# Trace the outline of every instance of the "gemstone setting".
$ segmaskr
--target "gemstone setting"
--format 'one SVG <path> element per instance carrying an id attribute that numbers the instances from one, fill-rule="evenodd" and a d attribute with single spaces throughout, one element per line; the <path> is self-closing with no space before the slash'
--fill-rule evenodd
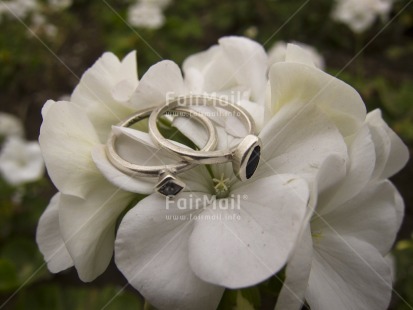
<path id="1" fill-rule="evenodd" d="M 247 162 L 246 169 L 246 178 L 249 179 L 250 179 L 255 172 L 258 166 L 260 158 L 261 152 L 261 148 L 258 144 L 257 146 L 255 146 L 251 153 L 251 154 Z"/>
<path id="2" fill-rule="evenodd" d="M 165 173 L 160 176 L 159 181 L 155 188 L 161 194 L 167 197 L 171 197 L 175 196 L 181 192 L 184 189 L 185 185 L 184 183 L 175 177 L 170 173 Z"/>
<path id="3" fill-rule="evenodd" d="M 254 174 L 259 164 L 261 153 L 262 145 L 261 141 L 258 136 L 252 135 L 247 135 L 240 143 L 235 150 L 232 156 L 233 166 L 233 170 L 238 179 L 242 181 L 245 181 L 251 178 Z"/>

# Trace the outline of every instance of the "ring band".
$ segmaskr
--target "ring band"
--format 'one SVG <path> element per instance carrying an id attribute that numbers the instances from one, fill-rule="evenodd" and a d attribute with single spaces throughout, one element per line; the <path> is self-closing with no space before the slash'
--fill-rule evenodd
<path id="1" fill-rule="evenodd" d="M 238 179 L 244 181 L 252 177 L 259 163 L 261 151 L 261 141 L 255 134 L 255 124 L 249 113 L 244 110 L 240 107 L 219 98 L 207 96 L 191 96 L 179 97 L 154 110 L 150 115 L 148 124 L 149 128 L 149 133 L 155 143 L 159 146 L 179 155 L 186 161 L 199 164 L 215 164 L 228 162 L 232 161 L 233 170 Z M 187 107 L 197 105 L 200 101 L 206 106 L 214 106 L 218 104 L 220 108 L 224 109 L 235 114 L 236 113 L 244 124 L 249 133 L 238 145 L 227 150 L 199 151 L 191 150 L 180 147 L 172 143 L 163 137 L 157 126 L 157 119 L 166 112 L 183 106 Z"/>
<path id="2" fill-rule="evenodd" d="M 190 169 L 197 165 L 195 163 L 191 163 L 184 160 L 177 163 L 157 166 L 147 166 L 131 163 L 120 157 L 115 148 L 115 143 L 117 137 L 113 131 L 111 131 L 106 144 L 106 154 L 110 162 L 119 170 L 130 176 L 151 177 L 159 177 L 159 181 L 155 187 L 157 191 L 166 196 L 173 196 L 177 194 L 185 187 L 185 183 L 175 177 L 175 175 Z M 212 123 L 210 119 L 201 113 L 182 107 L 178 107 L 173 111 L 181 112 L 187 116 L 191 116 L 205 127 L 209 134 L 209 139 L 202 149 L 202 151 L 207 151 L 215 149 L 217 143 L 215 126 Z M 118 123 L 117 126 L 122 127 L 129 127 L 142 120 L 149 117 L 149 116 L 153 110 L 152 108 L 140 111 L 132 115 Z"/>

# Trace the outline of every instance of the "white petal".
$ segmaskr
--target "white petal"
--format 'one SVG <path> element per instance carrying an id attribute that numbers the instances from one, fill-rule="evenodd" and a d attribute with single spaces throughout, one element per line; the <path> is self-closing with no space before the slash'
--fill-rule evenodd
<path id="1" fill-rule="evenodd" d="M 311 269 L 313 251 L 313 247 L 311 233 L 309 224 L 298 242 L 291 258 L 287 265 L 286 272 L 286 277 L 284 281 L 283 286 L 278 296 L 275 310 L 286 310 L 284 309 L 293 310 L 300 310 L 304 302 L 305 296 Z"/>
<path id="2" fill-rule="evenodd" d="M 366 108 L 360 96 L 355 89 L 345 83 L 318 69 L 297 63 L 289 62 L 281 62 L 273 65 L 270 70 L 271 96 L 271 102 L 269 108 L 272 114 L 276 114 L 283 106 L 293 103 L 298 103 L 304 105 L 316 105 L 321 108 L 326 115 L 332 120 L 339 129 L 343 136 L 348 136 L 355 133 L 363 123 L 366 115 Z"/>
<path id="3" fill-rule="evenodd" d="M 383 182 L 371 184 L 356 196 L 352 199 L 339 206 L 329 213 L 323 215 L 322 219 L 316 217 L 312 222 L 312 229 L 321 231 L 328 230 L 333 230 L 340 235 L 354 237 L 374 245 L 383 255 L 387 254 L 393 244 L 400 226 L 399 216 L 403 214 L 403 204 L 400 208 L 399 201 L 399 195 L 396 188 L 388 181 L 381 181 Z"/>
<path id="4" fill-rule="evenodd" d="M 136 59 L 137 59 L 136 51 L 131 51 L 122 59 L 120 67 L 118 71 L 117 72 L 117 80 L 127 79 L 128 80 L 135 80 L 137 85 L 138 80 L 137 69 L 137 63 Z"/>
<path id="5" fill-rule="evenodd" d="M 239 85 L 247 87 L 251 89 L 252 100 L 256 102 L 263 102 L 263 101 L 267 79 L 267 61 L 268 63 L 267 55 L 263 47 L 255 41 L 242 37 L 237 37 L 225 37 L 220 39 L 219 43 L 222 47 L 227 58 L 231 64 L 233 69 L 231 73 L 235 78 Z"/>
<path id="6" fill-rule="evenodd" d="M 99 144 L 99 140 L 93 127 L 88 118 L 77 108 L 70 103 L 66 102 L 60 102 L 47 107 L 49 108 L 41 126 L 39 140 L 48 173 L 56 187 L 64 194 L 73 195 L 82 197 L 95 187 L 96 181 L 102 178 L 93 161 L 91 155 L 91 151 L 94 145 Z"/>
<path id="7" fill-rule="evenodd" d="M 265 106 L 252 102 L 248 100 L 240 100 L 242 101 L 238 101 L 238 104 L 248 112 L 252 117 L 254 119 L 257 132 L 261 131 L 264 125 L 264 110 Z"/>
<path id="8" fill-rule="evenodd" d="M 43 254 L 44 258 L 47 263 L 48 268 L 51 272 L 56 273 L 64 270 L 73 266 L 73 261 L 66 248 L 60 232 L 59 219 L 59 210 L 58 212 L 60 197 L 60 193 L 56 193 L 52 198 L 48 206 L 40 218 L 39 221 L 36 234 L 36 241 L 42 254 Z"/>
<path id="9" fill-rule="evenodd" d="M 391 177 L 403 168 L 409 159 L 409 151 L 407 147 L 399 137 L 395 133 L 384 121 L 382 118 L 380 110 L 375 110 L 367 114 L 366 120 L 372 135 L 373 141 L 376 149 L 376 153 L 378 157 L 376 161 L 375 177 L 380 177 L 381 179 L 385 179 Z"/>
<path id="10" fill-rule="evenodd" d="M 137 88 L 131 99 L 131 103 L 138 109 L 143 109 L 153 107 L 164 104 L 167 101 L 181 95 L 186 93 L 185 85 L 184 84 L 182 74 L 179 67 L 173 62 L 168 60 L 164 60 L 150 67 L 141 79 Z"/>
<path id="11" fill-rule="evenodd" d="M 196 192 L 213 192 L 213 186 L 210 173 L 204 165 L 200 165 L 181 174 L 179 174 L 179 178 L 187 185 L 183 191 Z"/>
<path id="12" fill-rule="evenodd" d="M 105 146 L 97 145 L 92 152 L 92 156 L 95 163 L 98 168 L 109 182 L 118 187 L 126 191 L 144 194 L 151 194 L 156 183 L 158 181 L 157 178 L 146 178 L 132 177 L 123 173 L 117 169 L 108 161 L 105 150 Z"/>
<path id="13" fill-rule="evenodd" d="M 182 67 L 185 74 L 185 78 L 187 78 L 187 75 L 189 70 L 193 70 L 197 71 L 201 73 L 205 73 L 205 71 L 213 60 L 216 59 L 221 52 L 221 48 L 217 45 L 214 45 L 205 51 L 193 54 L 184 60 Z"/>
<path id="14" fill-rule="evenodd" d="M 112 90 L 112 97 L 116 100 L 120 102 L 127 102 L 130 98 L 137 86 L 137 80 L 135 80 L 125 79 L 118 83 Z"/>
<path id="15" fill-rule="evenodd" d="M 317 177 L 316 184 L 317 188 L 317 192 L 314 196 L 319 196 L 319 193 L 326 192 L 335 186 L 345 178 L 347 171 L 346 162 L 343 157 L 336 154 L 332 154 L 326 158 L 318 172 Z M 331 172 L 334 171 L 334 173 Z"/>
<path id="16" fill-rule="evenodd" d="M 151 304 L 160 309 L 216 309 L 225 288 L 223 288 L 206 283 L 197 278 L 190 268 L 188 260 L 188 240 L 193 227 L 193 222 L 189 217 L 197 212 L 196 207 L 191 202 L 192 197 L 203 194 L 195 193 L 181 193 L 177 205 L 170 199 L 168 204 L 163 196 L 154 194 L 144 199 L 135 207 L 129 211 L 123 219 L 119 228 L 116 240 L 115 259 L 116 264 L 132 286 L 136 288 Z M 192 205 L 194 209 L 184 208 L 185 202 L 188 207 Z"/>
<path id="17" fill-rule="evenodd" d="M 327 157 L 334 155 L 341 157 L 344 163 L 347 157 L 347 147 L 341 135 L 337 129 L 317 107 L 306 106 L 303 110 L 300 105 L 292 104 L 283 107 L 263 129 L 259 135 L 263 143 L 262 154 L 262 159 L 256 173 L 256 177 L 278 173 L 294 173 L 306 177 L 313 178 L 320 168 Z"/>
<path id="18" fill-rule="evenodd" d="M 49 110 L 49 108 L 58 103 L 59 102 L 57 102 L 53 100 L 47 100 L 45 104 L 43 106 L 41 111 L 42 117 L 44 120 L 46 117 L 47 113 Z M 61 100 L 64 101 L 66 100 Z"/>
<path id="19" fill-rule="evenodd" d="M 364 126 L 359 132 L 349 147 L 349 157 L 350 157 L 347 174 L 343 181 L 334 188 L 320 195 L 317 210 L 320 214 L 324 214 L 338 207 L 358 194 L 366 185 L 370 181 L 375 165 L 375 151 L 371 136 L 367 126 Z"/>
<path id="20" fill-rule="evenodd" d="M 181 132 L 194 143 L 197 147 L 201 149 L 206 144 L 209 137 L 208 133 L 205 129 L 203 125 L 186 117 L 175 117 L 173 121 L 173 126 L 177 128 Z"/>
<path id="21" fill-rule="evenodd" d="M 183 64 L 183 69 L 185 74 L 185 78 L 188 79 L 187 83 L 191 90 L 192 91 L 197 93 L 204 92 L 216 92 L 236 86 L 236 82 L 233 76 L 231 75 L 232 69 L 231 65 L 223 55 L 222 48 L 216 45 L 203 52 L 192 55 L 185 60 Z"/>
<path id="22" fill-rule="evenodd" d="M 292 42 L 295 44 L 288 44 L 288 50 L 287 45 L 284 41 L 277 41 L 270 49 L 268 52 L 269 62 L 269 68 L 273 64 L 277 62 L 282 62 L 286 61 L 293 62 L 297 62 L 309 65 L 310 66 L 319 68 L 323 70 L 325 66 L 323 57 L 319 54 L 315 48 L 309 45 L 299 42 Z"/>
<path id="23" fill-rule="evenodd" d="M 73 260 L 79 276 L 82 281 L 88 282 L 93 280 L 98 276 L 105 271 L 112 257 L 115 237 L 115 228 L 117 219 L 133 198 L 131 194 L 118 189 L 104 181 L 95 184 L 95 190 L 90 192 L 84 199 L 67 195 L 62 195 L 60 200 L 59 211 L 59 219 L 61 232 L 67 248 Z"/>
<path id="24" fill-rule="evenodd" d="M 122 62 L 112 53 L 104 53 L 83 75 L 78 85 L 75 89 L 71 97 L 71 101 L 80 107 L 88 116 L 96 130 L 101 142 L 105 143 L 111 127 L 110 126 L 117 123 L 128 115 L 134 112 L 132 108 L 124 102 L 131 97 L 131 88 L 135 88 L 138 82 L 137 79 L 136 56 L 135 52 L 130 52 Z M 125 79 L 129 85 L 127 92 L 120 96 L 117 88 L 124 84 Z"/>
<path id="25" fill-rule="evenodd" d="M 221 38 L 218 46 L 213 46 L 204 52 L 193 55 L 184 61 L 183 67 L 188 84 L 191 90 L 198 92 L 202 91 L 211 92 L 218 92 L 229 89 L 240 88 L 245 92 L 251 91 L 251 101 L 263 103 L 267 78 L 266 79 L 267 67 L 267 56 L 262 46 L 256 42 L 243 37 L 230 36 Z"/>
<path id="26" fill-rule="evenodd" d="M 249 133 L 242 122 L 240 120 L 237 116 L 231 115 L 227 117 L 227 118 L 225 126 L 225 129 L 227 133 L 235 137 L 243 138 L 244 137 Z"/>
<path id="27" fill-rule="evenodd" d="M 308 198 L 308 186 L 303 180 L 291 175 L 280 175 L 259 180 L 232 192 L 234 198 L 221 199 L 209 206 L 201 215 L 204 215 L 197 221 L 190 238 L 189 251 L 190 264 L 194 272 L 205 281 L 231 288 L 238 288 L 253 285 L 268 278 L 283 267 L 295 245 L 305 215 Z"/>
<path id="28" fill-rule="evenodd" d="M 307 301 L 312 309 L 328 310 L 333 309 L 341 310 L 356 309 L 376 310 L 383 309 L 387 309 L 391 296 L 392 289 L 391 274 L 390 269 L 382 255 L 371 245 L 362 241 L 352 238 L 347 238 L 343 239 L 329 235 L 320 238 L 316 245 L 308 289 L 306 296 Z"/>
<path id="29" fill-rule="evenodd" d="M 287 44 L 286 51 L 286 57 L 285 61 L 290 62 L 296 62 L 304 64 L 312 67 L 316 67 L 314 63 L 310 53 L 298 45 L 294 44 Z"/>

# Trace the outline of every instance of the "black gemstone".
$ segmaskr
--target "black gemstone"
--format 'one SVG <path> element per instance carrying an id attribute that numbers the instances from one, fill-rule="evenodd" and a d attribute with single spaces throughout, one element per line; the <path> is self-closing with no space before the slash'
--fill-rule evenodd
<path id="1" fill-rule="evenodd" d="M 172 180 L 168 180 L 159 190 L 160 193 L 166 196 L 174 196 L 178 194 L 183 188 L 183 187 L 177 184 Z"/>
<path id="2" fill-rule="evenodd" d="M 251 154 L 248 160 L 246 168 L 246 178 L 248 179 L 252 177 L 256 170 L 260 159 L 260 146 L 256 146 L 251 153 Z"/>

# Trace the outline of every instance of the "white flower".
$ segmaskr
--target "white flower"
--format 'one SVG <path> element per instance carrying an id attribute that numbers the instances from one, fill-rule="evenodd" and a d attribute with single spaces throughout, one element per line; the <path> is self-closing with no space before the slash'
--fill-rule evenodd
<path id="1" fill-rule="evenodd" d="M 0 138 L 14 137 L 18 137 L 22 138 L 24 135 L 24 129 L 21 121 L 16 117 L 10 114 L 6 113 L 0 112 Z"/>
<path id="2" fill-rule="evenodd" d="M 2 2 L 1 6 L 1 10 L 0 13 L 2 13 L 8 15 L 13 18 L 17 17 L 21 19 L 24 18 L 33 11 L 37 10 L 39 6 L 36 0 L 14 0 L 10 1 L 6 1 Z"/>
<path id="3" fill-rule="evenodd" d="M 278 62 L 282 62 L 286 61 L 287 49 L 287 44 L 283 41 L 278 41 L 269 49 L 268 53 L 269 63 L 269 68 L 273 64 Z M 308 54 L 307 58 L 311 59 L 314 65 L 318 68 L 323 70 L 325 66 L 324 59 L 317 51 L 314 47 L 303 43 L 297 42 L 292 42 L 296 45 L 300 46 L 304 52 Z"/>
<path id="4" fill-rule="evenodd" d="M 42 110 L 43 118 L 39 140 L 49 175 L 59 192 L 51 201 L 39 222 L 37 233 L 37 241 L 51 272 L 57 272 L 74 265 L 83 281 L 92 281 L 105 270 L 111 259 L 113 251 L 116 220 L 133 198 L 132 194 L 119 189 L 108 182 L 93 163 L 92 150 L 106 141 L 112 126 L 135 110 L 127 103 L 138 83 L 134 51 L 120 61 L 112 53 L 105 53 L 83 76 L 71 97 L 71 102 L 60 102 L 48 101 Z M 148 193 L 152 191 L 152 183 L 129 178 L 130 182 Z"/>
<path id="5" fill-rule="evenodd" d="M 44 173 L 44 164 L 39 145 L 37 142 L 27 142 L 17 137 L 10 137 L 4 144 L 0 154 L 0 172 L 6 181 L 12 185 L 19 185 L 28 182 L 36 181 L 42 177 Z"/>
<path id="6" fill-rule="evenodd" d="M 127 56 L 121 63 L 114 55 L 107 53 L 84 75 L 69 102 L 49 102 L 44 106 L 40 142 L 50 176 L 59 190 L 42 216 L 37 233 L 37 241 L 51 271 L 56 272 L 74 265 L 83 281 L 93 280 L 106 269 L 112 255 L 117 219 L 135 197 L 134 193 L 150 194 L 129 210 L 122 220 L 116 235 L 115 262 L 127 279 L 152 304 L 161 309 L 215 309 L 225 288 L 238 288 L 253 285 L 271 276 L 282 268 L 292 253 L 301 234 L 311 240 L 311 234 L 303 230 L 311 214 L 307 204 L 314 207 L 318 193 L 329 193 L 332 188 L 341 184 L 336 197 L 348 199 L 348 189 L 361 188 L 367 183 L 364 173 L 379 149 L 373 149 L 362 134 L 374 131 L 367 129 L 365 107 L 360 97 L 353 88 L 316 68 L 307 54 L 295 45 L 287 45 L 287 61 L 274 64 L 268 72 L 268 59 L 261 45 L 244 38 L 230 37 L 221 39 L 218 45 L 188 58 L 183 67 L 185 78 L 177 65 L 171 61 L 161 61 L 150 68 L 138 82 L 134 54 Z M 191 93 L 225 95 L 236 94 L 236 99 L 230 101 L 240 104 L 251 112 L 261 129 L 259 135 L 263 143 L 261 160 L 253 179 L 242 183 L 235 179 L 230 164 L 197 167 L 180 175 L 188 186 L 172 201 L 152 192 L 155 180 L 148 178 L 132 178 L 115 169 L 105 157 L 104 145 L 114 124 L 139 109 L 155 107 L 171 98 Z M 147 133 L 137 130 L 114 127 L 118 135 L 117 149 L 121 156 L 132 162 L 157 165 L 177 159 L 154 146 Z M 217 125 L 219 150 L 233 145 L 245 134 L 232 117 L 211 117 Z M 199 147 L 205 142 L 205 132 L 188 120 L 177 119 L 173 124 Z M 376 181 L 392 172 L 388 165 L 375 165 Z M 359 145 L 371 151 L 364 158 L 358 151 Z M 381 153 L 397 159 L 397 154 L 382 148 Z M 353 168 L 355 155 L 359 160 L 361 168 Z M 336 173 L 325 173 L 334 167 Z"/>
<path id="7" fill-rule="evenodd" d="M 57 10 L 63 10 L 67 8 L 72 5 L 72 0 L 48 0 L 48 2 L 52 9 Z"/>
<path id="8" fill-rule="evenodd" d="M 335 98 L 329 93 L 319 97 L 316 105 L 304 101 L 287 104 L 280 99 L 278 109 L 274 109 L 274 117 L 266 123 L 260 134 L 264 146 L 261 163 L 252 181 L 242 183 L 236 180 L 229 166 L 212 166 L 210 173 L 202 166 L 181 175 L 188 187 L 175 200 L 168 203 L 158 194 L 153 194 L 141 201 L 126 214 L 121 223 L 117 235 L 115 251 L 115 262 L 128 280 L 150 303 L 161 309 L 212 309 L 216 307 L 223 293 L 223 287 L 238 288 L 255 284 L 269 277 L 282 268 L 302 228 L 307 209 L 308 187 L 302 178 L 312 180 L 326 159 L 333 154 L 345 164 L 347 157 L 347 148 L 340 130 L 321 112 L 322 108 L 334 110 Z M 225 76 L 231 81 L 245 81 L 248 77 L 236 75 L 253 67 L 247 60 L 259 65 L 254 68 L 261 68 L 260 61 L 266 62 L 266 57 L 251 58 L 252 47 L 249 40 L 236 38 L 220 39 L 220 45 L 197 56 L 194 66 L 184 66 L 185 74 L 189 68 L 195 69 L 190 85 L 212 85 L 215 79 Z M 141 80 L 133 101 L 150 104 L 164 98 L 171 89 L 182 95 L 186 91 L 179 68 L 169 62 L 161 62 L 150 69 Z M 353 132 L 359 118 L 366 115 L 361 107 L 347 114 L 338 109 L 335 113 L 350 123 L 345 126 L 340 123 L 342 131 Z M 357 100 L 352 104 L 362 103 L 352 88 L 336 81 L 333 85 L 337 95 L 345 100 Z M 125 134 L 146 145 L 152 145 L 145 133 L 122 130 Z M 251 89 L 263 87 L 255 81 L 251 85 L 232 82 L 225 85 L 230 89 L 244 87 Z M 227 147 L 232 141 L 226 141 L 225 129 L 218 126 L 219 136 L 219 148 Z M 96 163 L 108 177 L 104 156 L 95 156 Z M 232 48 L 232 58 L 225 63 L 217 55 L 226 59 L 226 50 L 221 49 L 225 43 Z M 284 84 L 274 77 L 270 81 L 274 91 L 272 98 L 276 98 L 276 91 Z M 251 70 L 250 75 L 259 78 L 266 75 L 266 70 L 256 72 Z M 220 203 L 235 206 L 232 210 L 215 207 Z M 325 80 L 316 75 L 314 84 L 324 85 Z M 204 201 L 213 195 L 221 196 L 214 203 Z M 301 88 L 307 89 L 307 84 L 295 84 L 295 90 Z M 203 140 L 193 133 L 191 137 L 195 143 Z M 182 123 L 178 127 L 184 134 L 189 131 Z M 139 158 L 139 154 L 132 150 L 129 152 Z M 204 64 L 214 64 L 208 70 Z M 120 180 L 112 173 L 112 180 Z M 265 105 L 263 100 L 254 104 Z M 193 79 L 197 71 L 199 79 Z M 174 215 L 178 220 L 170 220 Z M 245 194 L 248 198 L 242 201 Z"/>
<path id="9" fill-rule="evenodd" d="M 139 0 L 137 1 L 141 3 L 150 4 L 156 6 L 162 9 L 166 8 L 171 2 L 171 0 Z"/>
<path id="10" fill-rule="evenodd" d="M 54 38 L 57 34 L 58 30 L 56 26 L 52 24 L 48 23 L 44 15 L 38 13 L 34 13 L 32 17 L 32 22 L 30 26 L 30 31 L 31 29 L 30 35 L 33 32 L 37 34 L 44 32 L 49 38 Z"/>
<path id="11" fill-rule="evenodd" d="M 157 29 L 161 27 L 165 22 L 165 18 L 162 11 L 160 7 L 150 2 L 146 3 L 147 2 L 138 2 L 128 8 L 128 15 L 127 19 L 130 24 L 135 27 L 139 27 L 151 29 Z"/>
<path id="12" fill-rule="evenodd" d="M 346 170 L 341 169 L 341 161 L 333 156 L 325 162 L 318 175 L 318 201 L 310 223 L 303 235 L 287 267 L 286 279 L 278 300 L 276 309 L 301 309 L 304 297 L 312 309 L 351 309 L 359 306 L 365 309 L 387 309 L 392 290 L 392 279 L 391 268 L 384 257 L 390 250 L 402 221 L 404 205 L 401 197 L 393 185 L 386 179 L 394 174 L 404 166 L 408 158 L 408 150 L 401 140 L 384 122 L 379 111 L 375 110 L 367 115 L 365 124 L 351 139 L 349 150 L 350 159 Z"/>
<path id="13" fill-rule="evenodd" d="M 355 33 L 362 33 L 373 24 L 373 23 L 378 15 L 383 19 L 386 19 L 392 7 L 393 0 L 337 0 L 336 5 L 333 10 L 332 15 L 333 20 L 344 23 Z"/>

